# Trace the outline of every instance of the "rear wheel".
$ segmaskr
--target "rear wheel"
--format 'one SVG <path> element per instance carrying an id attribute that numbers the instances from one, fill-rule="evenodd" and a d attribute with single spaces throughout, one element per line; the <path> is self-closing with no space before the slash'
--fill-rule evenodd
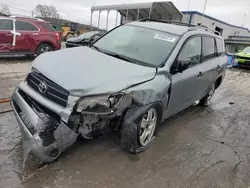
<path id="1" fill-rule="evenodd" d="M 209 106 L 211 103 L 211 99 L 213 96 L 215 92 L 216 87 L 215 86 L 215 82 L 211 87 L 209 91 L 206 96 L 202 99 L 200 101 L 200 105 L 205 106 Z"/>
<path id="2" fill-rule="evenodd" d="M 43 53 L 50 52 L 48 51 L 53 51 L 53 49 L 51 45 L 47 44 L 40 44 L 38 47 L 36 52 L 37 56 L 41 55 Z"/>

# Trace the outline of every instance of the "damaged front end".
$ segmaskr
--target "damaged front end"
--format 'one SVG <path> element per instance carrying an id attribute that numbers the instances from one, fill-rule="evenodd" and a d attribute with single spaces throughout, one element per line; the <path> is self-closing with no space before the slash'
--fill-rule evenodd
<path id="1" fill-rule="evenodd" d="M 24 159 L 30 156 L 40 163 L 46 163 L 54 161 L 60 154 L 60 153 L 73 144 L 76 140 L 78 135 L 76 132 L 69 128 L 67 124 L 61 120 L 60 116 L 50 110 L 37 102 L 20 89 L 18 87 L 13 94 L 11 102 L 14 112 L 19 123 L 23 138 L 24 152 Z"/>
<path id="2" fill-rule="evenodd" d="M 11 103 L 15 114 L 19 123 L 23 138 L 24 160 L 28 157 L 39 163 L 48 163 L 53 161 L 67 148 L 75 142 L 79 134 L 86 139 L 91 139 L 94 134 L 106 129 L 114 119 L 120 119 L 123 113 L 132 103 L 132 99 L 130 95 L 121 94 L 106 96 L 86 97 L 74 102 L 70 101 L 72 104 L 68 105 L 67 108 L 55 108 L 59 105 L 53 106 L 55 104 L 51 101 L 41 98 L 42 96 L 32 90 L 23 82 L 15 91 L 12 97 Z"/>
<path id="3" fill-rule="evenodd" d="M 78 130 L 78 133 L 83 137 L 87 139 L 92 139 L 94 134 L 100 132 L 112 125 L 118 126 L 123 113 L 126 109 L 132 105 L 132 97 L 127 94 L 119 93 L 121 94 L 110 95 L 106 95 L 86 97 L 79 100 L 75 107 L 74 111 L 70 117 L 69 124 L 73 129 Z M 114 128 L 116 127 L 111 127 Z"/>

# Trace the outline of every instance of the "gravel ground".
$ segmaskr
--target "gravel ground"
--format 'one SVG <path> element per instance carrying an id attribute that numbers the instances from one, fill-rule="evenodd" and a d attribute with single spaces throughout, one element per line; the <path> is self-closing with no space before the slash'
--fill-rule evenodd
<path id="1" fill-rule="evenodd" d="M 211 106 L 207 108 L 197 107 L 191 107 L 166 121 L 160 127 L 155 144 L 149 150 L 137 155 L 132 155 L 121 149 L 118 137 L 111 133 L 90 141 L 80 139 L 54 163 L 39 167 L 34 165 L 23 170 L 21 139 L 19 128 L 12 112 L 0 115 L 0 187 L 7 188 L 57 188 L 61 188 L 123 187 L 139 188 L 196 187 L 237 187 L 241 188 L 250 186 L 250 75 L 250 71 L 239 69 L 232 69 L 227 71 L 227 76 L 222 85 L 217 91 Z M 1 97 L 9 97 L 17 83 L 21 81 L 29 70 L 31 65 L 30 59 L 19 60 L 15 59 L 5 60 L 5 62 L 0 61 Z"/>

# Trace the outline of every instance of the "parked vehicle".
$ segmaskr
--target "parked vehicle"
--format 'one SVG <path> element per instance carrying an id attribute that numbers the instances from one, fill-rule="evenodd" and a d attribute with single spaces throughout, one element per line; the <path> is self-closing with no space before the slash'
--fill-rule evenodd
<path id="1" fill-rule="evenodd" d="M 238 64 L 238 65 L 242 66 L 246 66 L 250 67 L 250 47 L 246 47 L 245 49 L 240 52 L 236 54 L 236 61 Z"/>
<path id="2" fill-rule="evenodd" d="M 59 35 L 54 29 L 49 22 L 46 22 L 40 19 L 29 18 L 19 17 L 0 17 L 0 55 L 10 55 L 14 54 L 31 55 L 35 55 L 33 54 L 39 55 L 42 53 L 50 51 L 59 50 L 61 47 Z"/>
<path id="3" fill-rule="evenodd" d="M 224 52 L 224 39 L 200 27 L 191 27 L 169 24 L 156 21 L 144 20 L 137 22 L 132 22 L 118 27 L 102 37 L 90 47 L 73 48 L 45 54 L 34 60 L 32 71 L 28 75 L 25 81 L 17 87 L 11 99 L 11 103 L 22 131 L 31 154 L 42 162 L 50 162 L 54 160 L 68 147 L 74 143 L 79 135 L 87 139 L 91 139 L 98 133 L 108 128 L 120 131 L 122 146 L 129 152 L 136 153 L 144 151 L 152 145 L 157 126 L 164 120 L 190 106 L 199 100 L 201 105 L 208 105 L 215 91 L 221 84 L 224 77 L 227 63 Z"/>
<path id="4" fill-rule="evenodd" d="M 68 39 L 66 43 L 66 47 L 68 48 L 73 47 L 86 46 L 92 43 L 98 39 L 103 35 L 103 33 L 96 31 L 90 31 L 92 32 L 88 32 L 81 35 L 77 37 Z"/>

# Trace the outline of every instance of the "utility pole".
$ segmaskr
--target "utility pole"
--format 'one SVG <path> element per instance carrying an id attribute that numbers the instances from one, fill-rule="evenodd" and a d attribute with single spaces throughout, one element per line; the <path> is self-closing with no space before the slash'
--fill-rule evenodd
<path id="1" fill-rule="evenodd" d="M 192 14 L 189 15 L 190 8 L 190 4 L 191 0 L 188 1 L 188 5 L 187 12 L 188 10 L 187 19 L 187 24 L 188 22 L 190 25 L 189 21 L 191 18 L 190 19 L 191 15 Z"/>
<path id="2" fill-rule="evenodd" d="M 201 22 L 201 26 L 203 23 L 203 21 L 206 8 L 207 4 L 207 1 L 209 0 L 205 0 L 205 4 L 204 5 L 202 17 Z"/>
<path id="3" fill-rule="evenodd" d="M 243 17 L 242 26 L 243 28 L 245 20 L 246 16 L 246 12 Z"/>

